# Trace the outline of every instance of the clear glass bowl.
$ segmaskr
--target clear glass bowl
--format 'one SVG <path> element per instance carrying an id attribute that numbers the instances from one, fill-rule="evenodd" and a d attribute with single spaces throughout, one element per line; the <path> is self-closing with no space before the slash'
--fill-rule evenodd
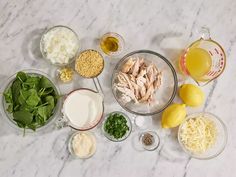
<path id="1" fill-rule="evenodd" d="M 172 102 L 176 94 L 178 84 L 177 80 L 177 76 L 175 70 L 171 64 L 166 58 L 159 54 L 155 52 L 147 50 L 138 50 L 140 51 L 135 51 L 128 54 L 121 59 L 117 64 L 114 70 L 112 78 L 112 88 L 113 94 L 115 98 L 122 108 L 131 113 L 138 115 L 148 116 L 160 113 Z M 117 79 L 117 75 L 120 71 L 122 66 L 131 56 L 133 58 L 138 57 L 143 58 L 148 62 L 153 63 L 158 69 L 158 70 L 162 71 L 162 83 L 160 87 L 156 92 L 154 95 L 155 103 L 151 105 L 147 104 L 135 103 L 131 101 L 126 103 L 121 99 L 121 95 L 119 91 L 114 87 L 114 83 L 115 84 Z"/>
<path id="2" fill-rule="evenodd" d="M 88 156 L 80 157 L 75 154 L 74 150 L 72 145 L 73 139 L 78 133 L 81 133 L 81 132 L 77 132 L 73 133 L 70 137 L 68 143 L 68 149 L 70 153 L 74 158 L 87 159 L 91 157 L 95 154 L 96 150 L 96 139 L 93 133 L 86 131 L 88 132 L 82 132 L 82 133 L 85 133 L 92 137 L 94 142 L 95 142 L 94 148 L 93 150 Z"/>
<path id="3" fill-rule="evenodd" d="M 113 111 L 115 112 L 112 112 L 105 116 L 104 120 L 102 124 L 102 131 L 105 137 L 114 142 L 120 142 L 126 139 L 127 139 L 130 134 L 132 130 L 132 124 L 128 116 L 122 112 L 117 111 Z M 107 133 L 104 128 L 105 124 L 106 121 L 109 116 L 109 115 L 114 114 L 117 113 L 123 115 L 127 121 L 127 124 L 129 128 L 129 132 L 128 130 L 125 135 L 121 138 L 117 139 L 113 137 L 113 136 Z"/>
<path id="4" fill-rule="evenodd" d="M 185 152 L 191 156 L 192 157 L 197 159 L 201 159 L 205 160 L 213 158 L 219 155 L 224 149 L 227 143 L 227 130 L 225 125 L 220 118 L 211 113 L 208 113 L 205 112 L 201 113 L 195 113 L 187 116 L 187 117 L 184 122 L 180 125 L 178 132 L 178 139 L 179 143 Z M 183 124 L 189 119 L 191 119 L 199 116 L 202 116 L 207 118 L 211 120 L 215 123 L 217 132 L 217 135 L 215 144 L 205 152 L 201 154 L 197 154 L 190 151 L 186 148 L 185 147 L 180 138 L 181 131 Z"/>
<path id="5" fill-rule="evenodd" d="M 7 112 L 6 110 L 8 105 L 7 104 L 5 101 L 4 95 L 2 94 L 1 95 L 1 100 L 0 104 L 1 108 L 0 109 L 4 119 L 8 122 L 10 126 L 17 130 L 22 131 L 23 131 L 23 129 L 17 126 L 16 122 L 14 121 L 13 120 L 13 115 Z M 51 125 L 55 120 L 57 116 L 59 116 L 61 105 L 61 101 L 62 100 L 58 99 L 57 104 L 54 109 L 54 112 L 52 116 L 48 119 L 47 123 L 40 127 L 37 127 L 36 130 L 37 132 L 42 130 Z M 44 76 L 49 79 L 54 87 L 55 92 L 59 95 L 60 95 L 60 91 L 59 89 L 46 73 L 36 70 L 31 69 L 29 70 L 23 70 L 21 71 L 29 74 L 39 76 Z M 17 74 L 16 72 L 15 74 L 11 76 L 6 80 L 1 89 L 1 93 L 4 93 L 12 84 L 12 83 L 15 79 Z M 33 130 L 26 128 L 26 133 L 30 133 L 34 132 Z"/>
<path id="6" fill-rule="evenodd" d="M 116 33 L 113 32 L 109 32 L 105 34 L 101 37 L 100 42 L 100 47 L 103 52 L 104 53 L 109 56 L 113 57 L 118 56 L 124 51 L 125 43 L 125 42 L 122 36 Z M 102 49 L 102 43 L 109 37 L 113 37 L 117 39 L 118 39 L 118 50 L 114 52 L 108 52 L 104 51 L 103 47 Z"/>
<path id="7" fill-rule="evenodd" d="M 53 65 L 58 66 L 65 66 L 70 64 L 74 61 L 81 46 L 80 45 L 79 38 L 76 32 L 70 28 L 66 26 L 60 25 L 56 25 L 58 26 L 54 26 L 46 30 L 43 34 L 40 41 L 40 50 L 43 57 L 45 59 Z M 44 35 L 48 33 L 50 31 L 55 29 L 56 28 L 65 28 L 69 30 L 74 33 L 77 38 L 78 43 L 77 47 L 77 51 L 73 57 L 69 59 L 69 62 L 67 63 L 62 64 L 60 63 L 52 63 L 50 59 L 51 58 L 47 58 L 46 53 L 44 51 L 44 44 L 43 39 Z"/>
<path id="8" fill-rule="evenodd" d="M 159 147 L 160 143 L 160 138 L 156 132 L 154 131 L 146 131 L 141 133 L 140 134 L 139 139 L 140 143 L 145 150 L 149 151 L 153 151 L 157 149 Z M 144 138 L 146 134 L 148 134 L 152 136 L 153 144 L 149 145 L 145 145 L 143 141 L 143 137 Z"/>

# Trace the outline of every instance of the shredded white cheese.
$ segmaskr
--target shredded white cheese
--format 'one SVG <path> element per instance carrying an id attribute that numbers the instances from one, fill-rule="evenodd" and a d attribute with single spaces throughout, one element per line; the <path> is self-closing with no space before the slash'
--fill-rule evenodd
<path id="1" fill-rule="evenodd" d="M 211 120 L 208 118 L 204 117 L 200 116 L 202 117 L 197 117 L 188 119 L 182 126 L 180 134 L 180 139 L 186 149 L 193 153 L 200 154 L 204 153 L 205 152 L 215 144 L 217 132 L 215 123 Z"/>
<path id="2" fill-rule="evenodd" d="M 78 48 L 79 48 L 77 35 L 71 30 L 65 27 L 57 27 L 50 30 L 45 34 L 44 35 L 42 39 L 43 45 L 43 50 L 45 54 L 47 59 L 48 59 L 54 64 L 68 64 L 71 58 L 72 59 L 76 55 Z"/>

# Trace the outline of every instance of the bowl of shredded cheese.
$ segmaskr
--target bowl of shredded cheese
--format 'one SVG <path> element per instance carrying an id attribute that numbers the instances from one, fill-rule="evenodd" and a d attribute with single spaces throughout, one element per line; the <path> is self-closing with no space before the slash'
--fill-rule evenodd
<path id="1" fill-rule="evenodd" d="M 203 113 L 197 113 L 189 115 L 186 119 L 180 126 L 178 132 L 178 140 L 180 144 L 184 151 L 194 158 L 201 159 L 210 159 L 215 157 L 219 155 L 224 149 L 226 145 L 227 141 L 227 130 L 225 125 L 222 121 L 221 119 L 211 113 L 207 113 L 205 112 Z"/>

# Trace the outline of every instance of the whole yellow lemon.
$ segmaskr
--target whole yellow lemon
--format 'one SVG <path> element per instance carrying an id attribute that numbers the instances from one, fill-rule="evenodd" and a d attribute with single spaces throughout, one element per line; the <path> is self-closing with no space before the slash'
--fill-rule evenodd
<path id="1" fill-rule="evenodd" d="M 179 95 L 182 100 L 185 104 L 189 106 L 196 107 L 202 105 L 205 99 L 205 97 L 203 91 L 198 87 L 192 84 L 185 84 L 181 86 L 179 90 Z"/>
<path id="2" fill-rule="evenodd" d="M 179 104 L 175 103 L 167 107 L 164 111 L 162 115 L 162 120 L 161 125 L 162 123 L 162 128 L 171 128 L 176 127 L 182 123 L 185 118 L 187 113 L 186 114 L 186 109 L 185 104 Z"/>

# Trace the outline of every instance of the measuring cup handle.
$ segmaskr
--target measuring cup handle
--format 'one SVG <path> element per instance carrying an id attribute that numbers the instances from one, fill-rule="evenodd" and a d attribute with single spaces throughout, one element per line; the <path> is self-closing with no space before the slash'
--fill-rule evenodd
<path id="1" fill-rule="evenodd" d="M 201 36 L 201 38 L 204 40 L 208 40 L 212 38 L 210 36 L 210 32 L 209 28 L 206 27 L 202 27 L 199 32 Z"/>
<path id="2" fill-rule="evenodd" d="M 69 121 L 63 116 L 61 116 L 57 121 L 55 124 L 56 129 L 59 129 L 69 126 Z"/>
<path id="3" fill-rule="evenodd" d="M 99 80 L 96 76 L 94 79 L 93 77 L 93 81 L 96 89 L 98 93 L 100 93 L 104 98 L 104 93 Z"/>

